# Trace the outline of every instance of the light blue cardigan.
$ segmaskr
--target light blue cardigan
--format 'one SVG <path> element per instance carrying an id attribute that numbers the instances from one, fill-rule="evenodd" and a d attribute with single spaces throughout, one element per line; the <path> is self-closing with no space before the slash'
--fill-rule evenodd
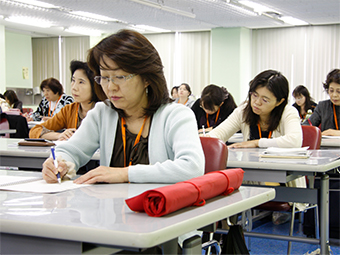
<path id="1" fill-rule="evenodd" d="M 141 165 L 141 164 L 130 166 L 128 173 L 130 182 L 137 182 L 174 183 L 196 177 L 204 174 L 205 163 L 204 156 L 197 130 L 197 126 L 194 114 L 191 109 L 180 104 L 172 103 L 160 107 L 154 115 L 149 132 L 148 143 L 149 165 Z M 96 104 L 95 108 L 88 112 L 87 116 L 83 121 L 80 127 L 71 138 L 68 142 L 61 144 L 56 147 L 56 157 L 60 156 L 67 161 L 75 163 L 77 169 L 88 162 L 96 150 L 100 147 L 100 165 L 106 166 L 110 165 L 115 138 L 118 120 L 118 114 L 115 110 L 101 102 Z"/>

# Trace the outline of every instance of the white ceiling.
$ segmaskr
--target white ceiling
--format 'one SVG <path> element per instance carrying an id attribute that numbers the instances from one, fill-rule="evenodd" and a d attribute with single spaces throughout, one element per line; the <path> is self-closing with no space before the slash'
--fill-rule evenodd
<path id="1" fill-rule="evenodd" d="M 173 31 L 187 31 L 208 30 L 218 27 L 244 27 L 253 29 L 258 28 L 280 27 L 289 26 L 263 15 L 251 16 L 234 10 L 225 0 L 142 0 L 142 1 L 156 4 L 159 8 L 154 7 L 139 3 L 135 0 L 40 0 L 60 7 L 55 9 L 36 10 L 17 6 L 10 3 L 16 1 L 8 0 L 0 0 L 0 24 L 5 25 L 6 29 L 23 33 L 30 33 L 33 37 L 48 36 L 69 36 L 76 35 L 64 31 L 65 28 L 72 26 L 79 26 L 99 30 L 103 33 L 113 33 L 122 28 L 131 28 L 131 25 L 147 25 Z M 340 0 L 253 0 L 253 2 L 259 3 L 273 9 L 282 16 L 291 16 L 304 21 L 312 25 L 335 24 L 340 23 Z M 24 25 L 15 24 L 4 20 L 4 17 L 20 15 L 48 20 L 53 23 L 53 27 L 45 29 Z M 101 24 L 85 21 L 69 14 L 70 10 L 89 12 L 106 16 L 125 22 L 109 22 L 106 24 Z M 189 13 L 194 14 L 195 18 L 189 17 L 163 10 L 164 6 Z M 238 0 L 230 0 L 233 4 L 238 4 Z"/>

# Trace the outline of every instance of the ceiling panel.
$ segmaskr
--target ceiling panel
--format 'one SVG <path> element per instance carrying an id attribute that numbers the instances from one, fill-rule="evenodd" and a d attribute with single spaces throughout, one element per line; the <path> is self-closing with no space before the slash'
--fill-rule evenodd
<path id="1" fill-rule="evenodd" d="M 253 29 L 258 28 L 280 27 L 289 26 L 277 20 L 263 15 L 251 15 L 245 14 L 235 9 L 224 0 L 140 0 L 150 4 L 156 4 L 154 7 L 139 3 L 134 0 L 46 0 L 42 1 L 60 7 L 57 9 L 48 9 L 40 10 L 25 8 L 12 4 L 17 1 L 5 0 L 0 0 L 0 24 L 5 25 L 7 29 L 11 29 L 23 31 L 28 31 L 33 36 L 47 36 L 56 35 L 71 36 L 76 34 L 64 32 L 66 27 L 75 26 L 91 29 L 99 30 L 103 33 L 112 33 L 122 28 L 130 28 L 134 25 L 146 25 L 160 28 L 171 31 L 187 31 L 208 30 L 218 27 L 244 27 Z M 262 4 L 273 9 L 281 15 L 294 17 L 307 22 L 311 25 L 336 24 L 340 23 L 340 0 L 254 0 L 253 2 Z M 19 25 L 4 20 L 5 17 L 20 15 L 48 20 L 52 22 L 53 27 L 47 29 L 35 28 L 31 26 Z M 69 14 L 71 10 L 89 12 L 106 16 L 119 20 L 119 22 L 109 22 L 106 24 L 96 23 L 84 20 Z M 183 11 L 195 15 L 195 18 L 188 17 L 164 10 L 163 7 Z M 234 4 L 238 5 L 238 1 L 234 0 L 229 0 Z M 152 32 L 148 30 L 146 32 Z"/>

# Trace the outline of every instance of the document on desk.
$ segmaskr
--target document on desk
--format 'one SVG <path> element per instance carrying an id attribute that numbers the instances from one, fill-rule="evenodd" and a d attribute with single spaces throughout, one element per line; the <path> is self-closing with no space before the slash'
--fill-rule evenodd
<path id="1" fill-rule="evenodd" d="M 323 134 L 322 139 L 340 139 L 340 136 L 328 136 L 324 135 Z"/>
<path id="2" fill-rule="evenodd" d="M 269 147 L 259 156 L 262 158 L 278 158 L 297 159 L 305 159 L 310 157 L 311 153 L 308 149 L 310 147 L 294 148 L 281 148 L 273 147 Z"/>
<path id="3" fill-rule="evenodd" d="M 44 193 L 57 193 L 70 190 L 79 188 L 81 187 L 90 186 L 90 184 L 76 184 L 69 180 L 67 181 L 62 181 L 61 184 L 57 183 L 48 183 L 40 177 L 34 177 L 12 176 L 6 176 L 0 176 L 0 190 L 15 191 L 21 192 Z"/>

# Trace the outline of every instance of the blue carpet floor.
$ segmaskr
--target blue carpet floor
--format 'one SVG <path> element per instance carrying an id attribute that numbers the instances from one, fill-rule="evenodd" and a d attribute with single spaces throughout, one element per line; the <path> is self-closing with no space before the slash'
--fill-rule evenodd
<path id="1" fill-rule="evenodd" d="M 269 239 L 250 237 L 252 238 L 245 237 L 247 246 L 250 251 L 250 255 L 272 255 L 287 254 L 288 242 L 286 241 L 281 241 L 273 239 Z M 270 216 L 255 223 L 253 229 L 254 232 L 279 234 L 282 235 L 288 235 L 289 231 L 290 223 L 288 222 L 281 225 L 274 225 L 271 221 Z M 321 247 L 318 245 L 316 245 L 299 242 L 292 242 L 291 254 L 297 254 L 302 255 L 311 252 Z M 294 226 L 294 236 L 301 236 L 306 237 L 303 233 L 302 224 L 299 224 L 298 220 L 296 220 Z M 340 255 L 340 247 L 335 244 L 331 244 L 331 250 L 333 253 L 333 255 Z"/>

